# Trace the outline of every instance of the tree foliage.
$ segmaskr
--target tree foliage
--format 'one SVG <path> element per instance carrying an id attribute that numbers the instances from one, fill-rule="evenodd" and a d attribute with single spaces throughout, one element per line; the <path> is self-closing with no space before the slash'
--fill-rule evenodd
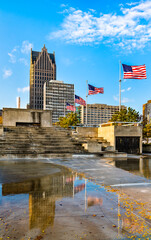
<path id="1" fill-rule="evenodd" d="M 76 113 L 70 112 L 72 113 L 69 113 L 65 116 L 67 117 L 61 117 L 59 118 L 59 122 L 57 122 L 57 126 L 58 125 L 64 128 L 68 128 L 70 126 L 76 126 L 79 122 L 79 120 Z"/>
<path id="2" fill-rule="evenodd" d="M 113 115 L 110 121 L 111 122 L 138 122 L 140 119 L 139 114 L 140 113 L 136 111 L 136 110 L 129 107 L 128 109 L 122 109 L 114 114 Z"/>

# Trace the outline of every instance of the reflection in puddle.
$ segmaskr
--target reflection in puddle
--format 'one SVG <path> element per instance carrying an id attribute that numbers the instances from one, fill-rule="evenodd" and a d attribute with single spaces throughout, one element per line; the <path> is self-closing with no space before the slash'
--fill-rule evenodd
<path id="1" fill-rule="evenodd" d="M 73 172 L 65 168 L 48 164 L 29 164 L 9 165 L 0 165 L 0 239 L 42 239 L 51 239 L 46 236 L 52 234 L 52 239 L 66 239 L 63 235 L 69 234 L 69 239 L 114 239 L 119 238 L 124 239 L 123 236 L 129 237 L 145 234 L 146 237 L 146 232 L 150 233 L 150 229 L 146 223 L 146 219 L 150 220 L 150 212 L 146 212 L 144 205 L 135 201 L 132 202 L 126 195 L 117 190 L 95 184 L 84 178 L 84 175 Z"/>
<path id="2" fill-rule="evenodd" d="M 115 160 L 114 165 L 119 168 L 123 169 L 137 175 L 142 176 L 148 179 L 151 179 L 151 159 L 144 158 L 140 157 L 140 159 L 130 159 L 122 161 L 118 160 Z"/>

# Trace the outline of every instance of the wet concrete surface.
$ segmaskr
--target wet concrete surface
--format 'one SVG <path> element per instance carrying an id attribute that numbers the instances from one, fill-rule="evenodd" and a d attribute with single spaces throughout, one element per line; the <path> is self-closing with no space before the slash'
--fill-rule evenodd
<path id="1" fill-rule="evenodd" d="M 26 240 L 53 239 L 60 240 L 83 239 L 93 240 L 118 239 L 150 239 L 151 229 L 151 204 L 150 195 L 151 183 L 150 179 L 140 172 L 143 168 L 134 166 L 139 173 L 138 175 L 130 173 L 128 169 L 125 170 L 115 167 L 117 162 L 112 159 L 105 159 L 91 155 L 76 156 L 60 159 L 60 158 L 34 161 L 0 161 L 0 239 L 17 239 Z M 140 165 L 145 167 L 145 158 Z M 150 166 L 150 160 L 147 165 Z"/>

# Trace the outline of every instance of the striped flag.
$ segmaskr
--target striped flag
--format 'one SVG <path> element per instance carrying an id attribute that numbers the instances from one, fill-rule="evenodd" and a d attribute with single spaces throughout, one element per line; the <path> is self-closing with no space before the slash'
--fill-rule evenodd
<path id="1" fill-rule="evenodd" d="M 76 111 L 76 110 L 75 106 L 72 105 L 68 103 L 66 103 L 66 109 L 70 110 L 71 111 Z"/>
<path id="2" fill-rule="evenodd" d="M 93 86 L 89 84 L 88 83 L 88 88 L 89 90 L 88 95 L 91 95 L 101 93 L 103 94 L 104 92 L 104 88 L 98 88 Z"/>
<path id="3" fill-rule="evenodd" d="M 76 95 L 75 96 L 75 103 L 86 106 L 86 101 L 80 97 Z"/>
<path id="4" fill-rule="evenodd" d="M 148 78 L 146 76 L 146 66 L 144 65 L 135 66 L 131 66 L 123 64 L 122 63 L 124 74 L 124 79 L 144 79 Z"/>

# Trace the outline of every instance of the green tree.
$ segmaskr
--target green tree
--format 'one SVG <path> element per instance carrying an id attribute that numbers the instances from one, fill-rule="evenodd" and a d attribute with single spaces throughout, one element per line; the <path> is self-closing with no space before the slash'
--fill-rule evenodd
<path id="1" fill-rule="evenodd" d="M 113 115 L 110 121 L 111 122 L 138 122 L 140 118 L 139 116 L 139 112 L 138 112 L 135 110 L 129 107 L 128 109 L 122 109 L 114 114 Z"/>
<path id="2" fill-rule="evenodd" d="M 79 122 L 79 120 L 76 113 L 70 112 L 72 113 L 69 113 L 65 116 L 67 117 L 61 117 L 59 118 L 59 122 L 56 124 L 64 128 L 68 128 L 70 126 L 76 126 Z"/>
<path id="3" fill-rule="evenodd" d="M 148 138 L 151 138 L 151 122 L 150 124 L 146 124 L 143 129 L 143 137 L 147 139 L 147 144 L 148 142 Z"/>

